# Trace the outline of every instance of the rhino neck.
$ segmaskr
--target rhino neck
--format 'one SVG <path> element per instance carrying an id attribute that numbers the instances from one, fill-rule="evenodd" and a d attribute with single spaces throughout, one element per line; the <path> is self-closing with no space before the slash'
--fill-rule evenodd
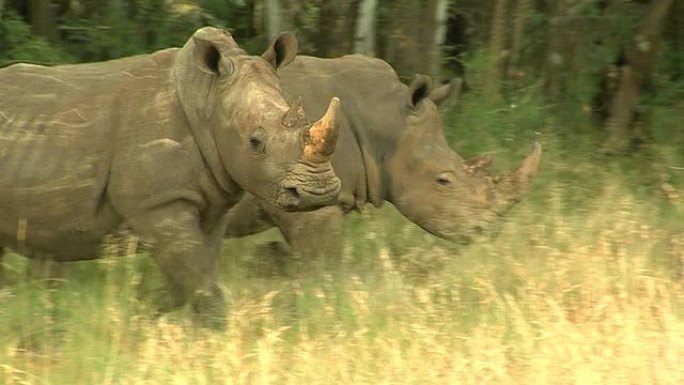
<path id="1" fill-rule="evenodd" d="M 214 91 L 213 77 L 197 69 L 191 54 L 194 44 L 191 39 L 184 47 L 178 50 L 173 69 L 173 79 L 176 89 L 177 100 L 186 119 L 191 133 L 198 146 L 201 155 L 220 188 L 227 192 L 234 191 L 235 184 L 230 177 L 222 163 L 214 136 L 212 131 L 207 129 L 209 118 L 211 114 L 215 98 Z"/>
<path id="2" fill-rule="evenodd" d="M 357 114 L 349 114 L 349 128 L 353 135 L 354 139 L 362 158 L 364 179 L 358 193 L 364 195 L 357 198 L 357 201 L 368 202 L 376 207 L 380 207 L 389 196 L 388 179 L 383 166 L 385 155 L 381 150 L 381 146 L 376 146 L 361 120 Z"/>

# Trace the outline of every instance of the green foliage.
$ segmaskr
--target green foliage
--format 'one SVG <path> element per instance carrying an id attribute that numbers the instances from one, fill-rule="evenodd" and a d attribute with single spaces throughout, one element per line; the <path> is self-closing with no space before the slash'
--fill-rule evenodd
<path id="1" fill-rule="evenodd" d="M 182 46 L 192 33 L 203 24 L 201 9 L 194 5 L 181 3 L 168 7 L 163 0 L 137 0 L 128 2 L 90 2 L 89 6 L 80 10 L 75 10 L 65 16 L 65 47 L 82 61 L 97 61 L 150 52 L 165 48 Z"/>
<path id="2" fill-rule="evenodd" d="M 17 61 L 24 61 L 48 64 L 54 64 L 70 62 L 75 59 L 62 49 L 51 45 L 42 38 L 32 34 L 28 25 L 15 13 L 11 12 L 4 13 L 0 19 L 0 66 Z"/>

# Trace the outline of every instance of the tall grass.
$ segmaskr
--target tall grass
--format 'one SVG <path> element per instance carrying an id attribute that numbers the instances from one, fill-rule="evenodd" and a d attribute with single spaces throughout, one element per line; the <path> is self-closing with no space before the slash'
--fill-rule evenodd
<path id="1" fill-rule="evenodd" d="M 0 384 L 663 384 L 684 384 L 684 237 L 682 204 L 661 195 L 657 183 L 647 188 L 632 178 L 640 168 L 637 161 L 616 161 L 592 156 L 591 142 L 573 141 L 574 153 L 567 148 L 567 141 L 547 127 L 556 123 L 550 113 L 522 106 L 537 116 L 532 131 L 516 130 L 505 136 L 483 123 L 513 124 L 531 117 L 523 112 L 507 111 L 482 115 L 478 125 L 472 112 L 463 112 L 449 124 L 458 124 L 449 139 L 465 151 L 491 149 L 502 155 L 502 168 L 525 151 L 519 145 L 537 137 L 545 146 L 543 168 L 529 199 L 520 204 L 507 219 L 496 238 L 461 247 L 434 238 L 402 218 L 391 206 L 346 218 L 346 246 L 341 261 L 299 261 L 285 274 L 260 260 L 256 245 L 280 238 L 274 231 L 251 238 L 226 241 L 221 266 L 224 286 L 230 298 L 229 329 L 222 333 L 194 329 L 186 309 L 155 320 L 144 302 L 136 300 L 139 265 L 149 263 L 143 256 L 74 264 L 61 284 L 49 289 L 42 282 L 22 282 L 18 277 L 25 261 L 14 256 L 8 262 L 18 283 L 0 290 Z M 500 115 L 519 117 L 509 121 Z"/>

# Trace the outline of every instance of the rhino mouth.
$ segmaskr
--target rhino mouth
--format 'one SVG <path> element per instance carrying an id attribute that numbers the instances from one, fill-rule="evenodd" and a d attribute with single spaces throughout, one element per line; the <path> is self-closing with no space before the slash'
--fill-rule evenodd
<path id="1" fill-rule="evenodd" d="M 426 231 L 438 237 L 448 241 L 463 245 L 467 245 L 482 239 L 490 240 L 496 238 L 499 232 L 501 215 L 491 212 L 492 218 L 482 218 L 477 221 L 464 223 L 465 221 L 454 220 L 450 221 L 444 221 L 436 225 L 418 224 Z"/>

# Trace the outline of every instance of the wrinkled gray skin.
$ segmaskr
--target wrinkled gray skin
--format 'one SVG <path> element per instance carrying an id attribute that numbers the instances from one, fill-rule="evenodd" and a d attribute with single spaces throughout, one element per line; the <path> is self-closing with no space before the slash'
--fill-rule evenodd
<path id="1" fill-rule="evenodd" d="M 225 303 L 217 282 L 216 260 L 225 230 L 225 213 L 247 192 L 282 210 L 308 210 L 335 203 L 341 185 L 329 162 L 337 137 L 336 98 L 331 103 L 329 113 L 309 130 L 300 107 L 290 108 L 283 97 L 276 69 L 295 58 L 297 41 L 292 34 L 282 34 L 261 57 L 245 55 L 226 31 L 206 27 L 197 31 L 183 48 L 99 63 L 46 67 L 22 64 L 0 69 L 0 245 L 32 258 L 68 261 L 97 258 L 102 238 L 124 226 L 150 244 L 152 254 L 168 280 L 170 291 L 159 308 L 163 312 L 190 302 L 204 325 L 220 327 L 225 319 Z"/>
<path id="2" fill-rule="evenodd" d="M 307 213 L 287 213 L 253 195 L 246 195 L 228 214 L 227 237 L 241 237 L 277 226 L 297 254 L 333 253 L 339 249 L 342 215 L 352 210 L 361 210 L 366 203 L 379 207 L 383 201 L 389 201 L 407 218 L 432 234 L 449 240 L 466 242 L 489 228 L 521 198 L 524 189 L 538 168 L 542 148 L 535 143 L 531 152 L 518 168 L 503 176 L 493 176 L 490 171 L 491 157 L 482 156 L 466 161 L 447 145 L 437 107 L 452 104 L 460 89 L 461 80 L 455 79 L 449 84 L 433 90 L 431 79 L 418 74 L 409 86 L 402 84 L 391 67 L 384 61 L 357 55 L 333 59 L 300 56 L 289 66 L 279 71 L 287 95 L 304 95 L 303 103 L 307 113 L 320 113 L 325 107 L 325 100 L 332 95 L 339 96 L 343 104 L 344 115 L 337 150 L 332 161 L 334 170 L 343 182 L 338 205 Z"/>

